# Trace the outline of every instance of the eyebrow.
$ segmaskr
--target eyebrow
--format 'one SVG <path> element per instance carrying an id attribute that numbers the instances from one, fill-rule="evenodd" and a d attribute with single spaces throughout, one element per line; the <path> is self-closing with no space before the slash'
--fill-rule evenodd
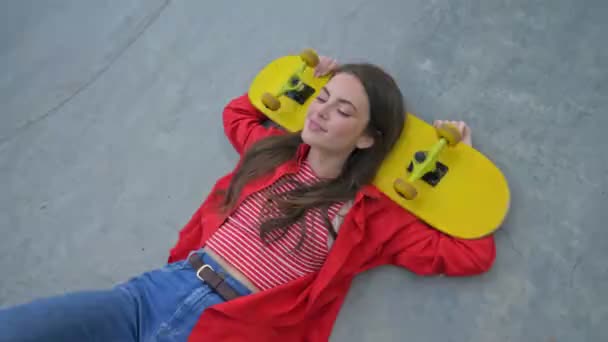
<path id="1" fill-rule="evenodd" d="M 338 102 L 344 103 L 348 104 L 353 107 L 356 112 L 358 112 L 357 108 L 352 102 L 342 98 L 338 98 Z M 331 95 L 329 91 L 326 87 L 322 87 L 321 91 L 325 91 L 329 96 Z"/>

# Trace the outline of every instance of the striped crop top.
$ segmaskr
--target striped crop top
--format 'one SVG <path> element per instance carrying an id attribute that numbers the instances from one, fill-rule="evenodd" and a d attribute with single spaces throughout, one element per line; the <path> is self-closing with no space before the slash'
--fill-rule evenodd
<path id="1" fill-rule="evenodd" d="M 218 230 L 209 239 L 206 246 L 221 256 L 247 277 L 255 286 L 261 290 L 269 289 L 308 274 L 318 271 L 324 263 L 329 250 L 328 241 L 331 237 L 326 226 L 320 209 L 315 209 L 306 213 L 304 218 L 306 235 L 302 244 L 299 249 L 295 248 L 299 243 L 303 227 L 299 225 L 290 226 L 284 237 L 267 244 L 262 241 L 259 229 L 262 219 L 272 212 L 272 206 L 263 190 L 247 197 Z M 306 160 L 303 160 L 298 173 L 285 175 L 279 179 L 273 193 L 282 193 L 295 187 L 294 182 L 309 185 L 319 180 Z M 328 213 L 329 219 L 333 220 L 343 203 L 336 203 L 329 207 Z M 282 233 L 274 232 L 269 236 L 274 237 Z"/>

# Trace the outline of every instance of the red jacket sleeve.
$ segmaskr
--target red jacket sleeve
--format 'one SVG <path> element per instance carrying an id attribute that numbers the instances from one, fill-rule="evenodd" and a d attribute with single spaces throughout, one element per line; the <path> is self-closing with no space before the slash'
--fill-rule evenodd
<path id="1" fill-rule="evenodd" d="M 417 274 L 424 275 L 431 275 L 444 274 L 450 276 L 463 276 L 480 274 L 489 270 L 494 262 L 496 254 L 494 237 L 491 235 L 483 238 L 470 240 L 452 237 L 433 228 L 420 221 L 411 214 L 403 211 L 401 216 L 405 221 L 383 248 L 383 256 L 389 258 L 389 263 L 406 268 Z"/>
<path id="2" fill-rule="evenodd" d="M 174 246 L 170 251 L 168 261 L 170 263 L 185 259 L 190 251 L 196 249 L 201 239 L 202 231 L 201 224 L 202 205 L 192 216 L 186 225 L 180 230 L 178 240 Z"/>
<path id="3" fill-rule="evenodd" d="M 247 94 L 245 94 L 230 101 L 223 111 L 223 121 L 225 133 L 227 137 L 237 152 L 241 155 L 255 142 L 263 138 L 273 135 L 284 134 L 284 130 L 272 127 L 269 128 L 264 126 L 263 123 L 267 119 L 265 115 L 255 108 L 251 103 Z"/>

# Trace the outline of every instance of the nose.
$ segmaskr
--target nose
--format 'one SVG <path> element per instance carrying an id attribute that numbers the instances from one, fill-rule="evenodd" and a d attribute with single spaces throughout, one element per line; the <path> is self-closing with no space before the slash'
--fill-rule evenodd
<path id="1" fill-rule="evenodd" d="M 325 105 L 320 108 L 319 109 L 318 113 L 319 117 L 325 120 L 327 120 L 329 116 L 329 111 L 330 109 L 328 105 Z"/>

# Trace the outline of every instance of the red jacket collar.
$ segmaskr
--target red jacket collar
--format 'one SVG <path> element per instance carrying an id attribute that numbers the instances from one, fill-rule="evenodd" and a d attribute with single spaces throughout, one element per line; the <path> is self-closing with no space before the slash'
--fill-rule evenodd
<path id="1" fill-rule="evenodd" d="M 310 149 L 310 145 L 303 143 L 298 147 L 296 154 L 296 161 L 298 166 L 302 165 L 301 164 L 307 156 Z"/>

